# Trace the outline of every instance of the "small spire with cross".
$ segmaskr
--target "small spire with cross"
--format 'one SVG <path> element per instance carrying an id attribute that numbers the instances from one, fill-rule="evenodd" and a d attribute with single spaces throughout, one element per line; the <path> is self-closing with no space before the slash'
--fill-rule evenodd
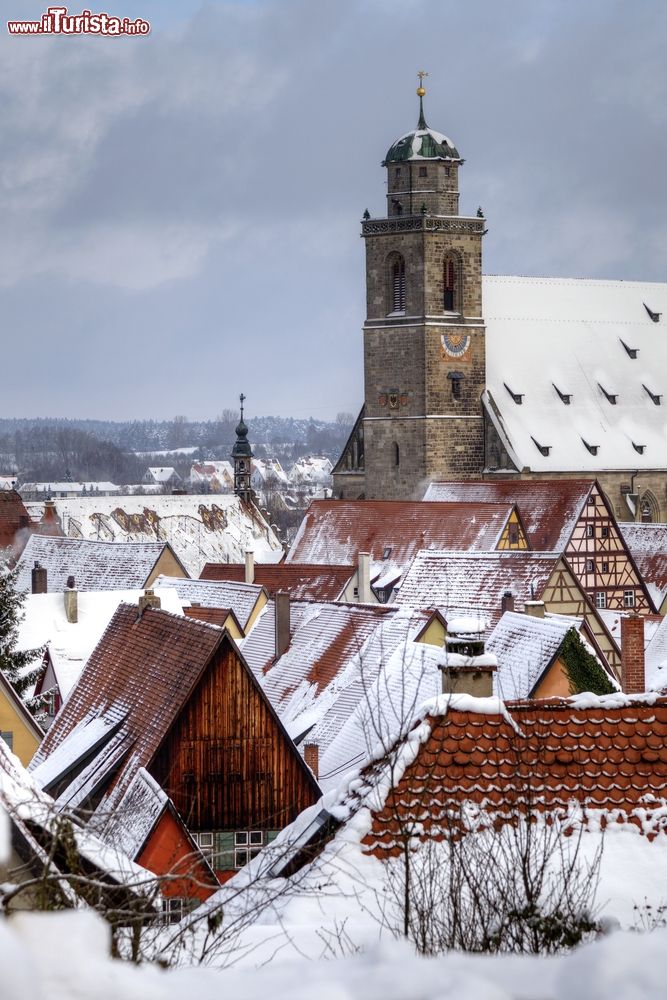
<path id="1" fill-rule="evenodd" d="M 418 125 L 418 129 L 423 130 L 427 128 L 423 110 L 423 98 L 426 92 L 423 83 L 424 79 L 430 75 L 425 71 L 421 70 L 416 73 L 420 82 L 416 92 L 419 98 L 420 106 L 420 111 Z"/>
<path id="2" fill-rule="evenodd" d="M 240 401 L 241 418 L 241 422 L 243 420 L 243 416 L 244 404 L 246 397 L 242 392 L 239 397 Z"/>

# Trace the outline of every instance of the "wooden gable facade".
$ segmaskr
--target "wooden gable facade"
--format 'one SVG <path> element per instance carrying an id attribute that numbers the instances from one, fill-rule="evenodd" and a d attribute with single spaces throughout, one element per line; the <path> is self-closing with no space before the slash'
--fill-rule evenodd
<path id="1" fill-rule="evenodd" d="M 521 517 L 516 505 L 514 505 L 509 515 L 496 546 L 497 550 L 527 550 L 531 548 L 527 536 Z"/>
<path id="2" fill-rule="evenodd" d="M 651 597 L 619 528 L 612 511 L 599 485 L 596 481 L 592 486 L 564 552 L 572 571 L 593 603 L 597 608 L 631 612 L 643 615 L 653 613 L 655 609 Z"/>
<path id="3" fill-rule="evenodd" d="M 216 650 L 206 670 L 162 742 L 148 770 L 169 795 L 198 844 L 222 879 L 241 866 L 307 807 L 315 803 L 320 795 L 320 788 L 237 648 L 227 638 Z"/>

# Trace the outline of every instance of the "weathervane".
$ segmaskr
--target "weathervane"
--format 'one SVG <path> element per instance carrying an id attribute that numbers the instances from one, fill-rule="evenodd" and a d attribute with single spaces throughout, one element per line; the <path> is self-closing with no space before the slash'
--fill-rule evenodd
<path id="1" fill-rule="evenodd" d="M 419 79 L 419 85 L 416 91 L 419 98 L 420 106 L 420 111 L 418 125 L 418 129 L 425 130 L 427 126 L 424 116 L 423 107 L 423 97 L 426 92 L 423 84 L 424 78 L 428 77 L 428 72 L 421 70 L 416 73 Z"/>

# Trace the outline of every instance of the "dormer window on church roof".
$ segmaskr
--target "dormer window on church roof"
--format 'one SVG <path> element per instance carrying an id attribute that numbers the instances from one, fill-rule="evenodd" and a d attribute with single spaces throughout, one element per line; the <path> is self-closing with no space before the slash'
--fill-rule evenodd
<path id="1" fill-rule="evenodd" d="M 524 394 L 515 393 L 507 384 L 508 383 L 503 383 L 506 390 L 513 400 L 517 405 L 522 405 L 523 399 Z"/>
<path id="2" fill-rule="evenodd" d="M 611 405 L 616 405 L 618 397 L 617 394 L 611 393 L 607 390 L 598 382 L 598 387 Z"/>

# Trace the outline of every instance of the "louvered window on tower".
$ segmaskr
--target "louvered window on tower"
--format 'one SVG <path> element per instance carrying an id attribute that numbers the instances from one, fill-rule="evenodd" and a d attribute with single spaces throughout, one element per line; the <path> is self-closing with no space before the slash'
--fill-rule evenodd
<path id="1" fill-rule="evenodd" d="M 392 268 L 392 291 L 393 295 L 392 304 L 392 312 L 405 312 L 405 295 L 406 291 L 405 274 L 405 262 L 403 258 L 399 256 L 394 262 Z"/>
<path id="2" fill-rule="evenodd" d="M 443 311 L 456 311 L 456 266 L 454 261 L 450 259 L 445 261 L 443 267 L 444 292 Z"/>

